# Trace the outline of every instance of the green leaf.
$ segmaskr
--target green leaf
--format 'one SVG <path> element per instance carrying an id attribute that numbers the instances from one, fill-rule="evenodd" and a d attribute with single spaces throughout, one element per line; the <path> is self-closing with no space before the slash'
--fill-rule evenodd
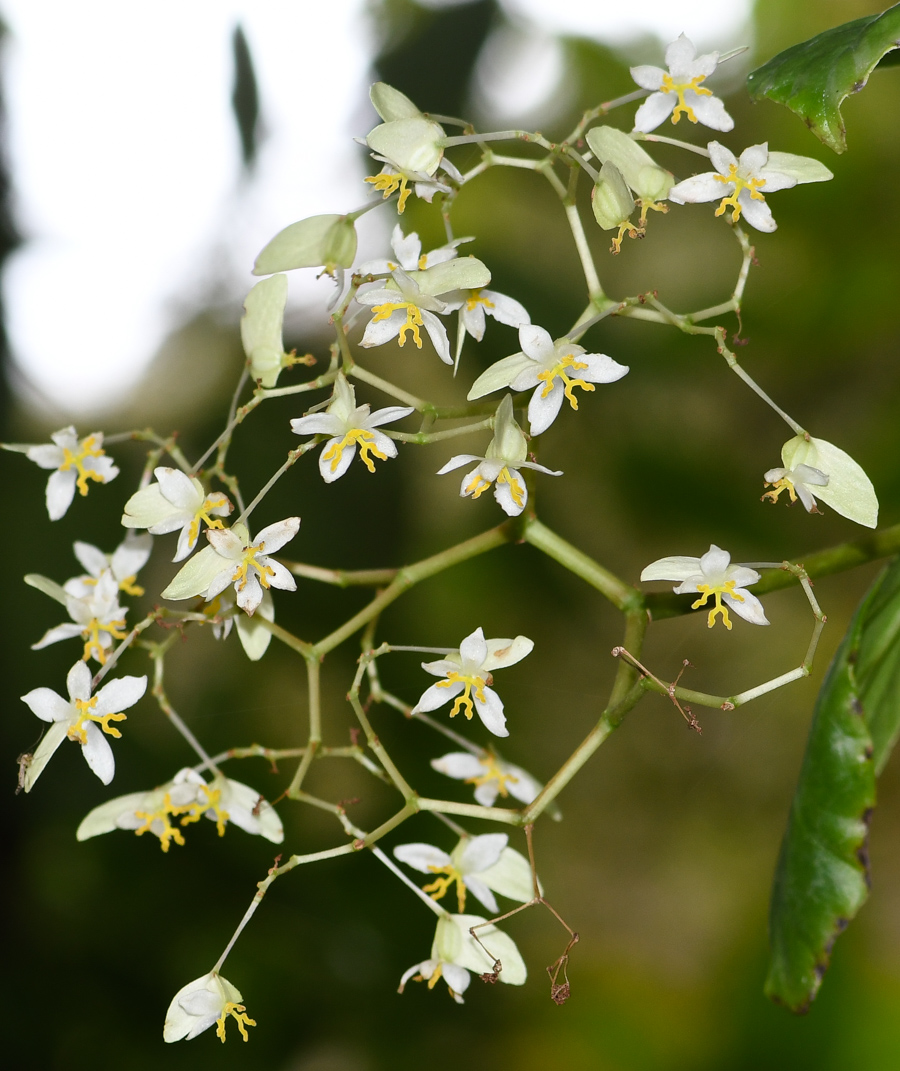
<path id="1" fill-rule="evenodd" d="M 817 137 L 836 152 L 846 151 L 846 133 L 840 110 L 843 99 L 866 86 L 869 75 L 887 54 L 900 47 L 900 3 L 880 14 L 861 18 L 829 30 L 780 53 L 748 76 L 748 88 L 753 99 L 768 98 L 785 105 L 800 116 Z M 881 65 L 900 64 L 900 56 L 893 55 Z"/>
<path id="2" fill-rule="evenodd" d="M 875 582 L 858 609 L 819 693 L 806 751 L 775 876 L 770 913 L 770 963 L 765 989 L 769 997 L 803 1013 L 815 996 L 829 963 L 833 943 L 866 900 L 869 887 L 867 844 L 868 823 L 875 804 L 875 778 L 885 764 L 900 731 L 900 704 L 896 703 L 900 681 L 900 562 L 898 558 Z"/>

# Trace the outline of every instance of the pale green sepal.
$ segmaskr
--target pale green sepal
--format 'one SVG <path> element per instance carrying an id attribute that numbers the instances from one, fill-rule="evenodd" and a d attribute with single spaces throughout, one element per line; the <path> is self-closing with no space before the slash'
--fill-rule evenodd
<path id="1" fill-rule="evenodd" d="M 162 598 L 173 600 L 187 599 L 205 593 L 215 576 L 229 565 L 211 546 L 207 546 L 191 557 L 180 570 L 161 594 Z"/>
<path id="2" fill-rule="evenodd" d="M 610 126 L 597 126 L 588 131 L 586 137 L 589 146 L 601 163 L 612 163 L 621 173 L 626 183 L 641 200 L 656 201 L 665 199 L 674 182 L 674 176 L 656 163 L 653 159 L 641 146 L 625 133 Z"/>
<path id="3" fill-rule="evenodd" d="M 260 603 L 252 617 L 240 612 L 235 617 L 235 625 L 240 642 L 248 658 L 252 661 L 260 660 L 268 648 L 272 635 L 265 627 L 259 624 L 260 617 L 272 622 L 275 616 L 273 599 L 269 591 L 265 589 Z"/>
<path id="4" fill-rule="evenodd" d="M 278 233 L 264 248 L 257 257 L 253 270 L 253 275 L 267 275 L 278 272 L 308 267 L 351 267 L 356 253 L 357 237 L 353 221 L 344 215 L 326 214 L 306 218 L 290 225 Z"/>
<path id="5" fill-rule="evenodd" d="M 68 596 L 63 588 L 55 582 L 39 574 L 26 574 L 24 578 L 25 583 L 34 588 L 49 596 L 66 607 Z"/>
<path id="6" fill-rule="evenodd" d="M 651 563 L 642 572 L 640 578 L 642 582 L 661 580 L 666 580 L 682 582 L 690 576 L 697 575 L 700 571 L 699 558 L 684 556 L 668 556 Z"/>
<path id="7" fill-rule="evenodd" d="M 484 925 L 486 919 L 475 915 L 459 914 L 441 918 L 438 922 L 432 952 L 435 957 L 467 969 L 477 974 L 485 973 L 492 968 L 492 958 L 501 962 L 500 980 L 509 984 L 523 985 L 527 976 L 527 969 L 515 944 L 510 937 L 492 925 Z M 482 927 L 475 931 L 484 947 L 480 946 L 468 931 L 473 926 Z"/>
<path id="8" fill-rule="evenodd" d="M 534 898 L 534 889 L 530 865 L 527 859 L 514 849 L 507 847 L 501 852 L 499 860 L 492 866 L 477 875 L 492 890 L 502 895 L 521 902 L 528 902 Z"/>
<path id="9" fill-rule="evenodd" d="M 241 333 L 244 350 L 251 364 L 251 374 L 266 388 L 274 387 L 283 365 L 284 352 L 282 336 L 283 319 L 288 289 L 287 275 L 276 274 L 255 284 L 244 301 L 245 314 L 241 320 Z"/>
<path id="10" fill-rule="evenodd" d="M 830 478 L 827 486 L 815 488 L 815 497 L 843 516 L 860 524 L 872 528 L 877 526 L 878 502 L 874 487 L 863 469 L 845 452 L 827 441 L 798 435 L 783 445 L 782 458 L 785 469 L 791 470 L 802 464 L 818 469 Z"/>
<path id="11" fill-rule="evenodd" d="M 163 495 L 158 483 L 153 483 L 136 492 L 128 499 L 120 523 L 127 528 L 149 528 L 180 512 L 179 507 L 168 501 Z"/>
<path id="12" fill-rule="evenodd" d="M 90 811 L 81 822 L 76 832 L 76 840 L 81 841 L 118 829 L 117 819 L 123 814 L 134 812 L 141 807 L 147 795 L 147 792 L 136 792 L 109 800 Z"/>
<path id="13" fill-rule="evenodd" d="M 816 159 L 795 154 L 775 151 L 770 151 L 765 169 L 777 171 L 795 178 L 799 184 L 831 180 L 834 175 L 826 166 Z"/>
<path id="14" fill-rule="evenodd" d="M 477 378 L 467 395 L 467 400 L 476 400 L 499 389 L 508 387 L 519 374 L 533 366 L 535 362 L 528 357 L 522 352 L 518 352 L 502 359 L 489 367 Z"/>
<path id="15" fill-rule="evenodd" d="M 48 762 L 67 735 L 69 724 L 68 720 L 64 719 L 52 723 L 38 745 L 24 774 L 23 786 L 25 793 L 29 793 Z"/>
<path id="16" fill-rule="evenodd" d="M 466 290 L 482 288 L 488 285 L 491 279 L 491 273 L 484 263 L 474 257 L 466 256 L 439 263 L 423 271 L 411 271 L 407 274 L 414 280 L 421 293 L 431 296 L 436 296 L 460 289 Z"/>
<path id="17" fill-rule="evenodd" d="M 421 117 L 421 112 L 408 97 L 398 90 L 384 82 L 376 82 L 370 88 L 369 94 L 371 102 L 381 118 L 386 122 L 390 122 L 401 119 Z"/>
<path id="18" fill-rule="evenodd" d="M 601 166 L 599 179 L 592 192 L 592 210 L 598 224 L 605 230 L 616 229 L 629 218 L 634 208 L 634 200 L 620 171 L 614 164 L 607 162 Z"/>
<path id="19" fill-rule="evenodd" d="M 494 418 L 494 435 L 486 451 L 486 459 L 501 459 L 514 465 L 525 460 L 527 455 L 526 438 L 515 420 L 512 396 L 507 394 L 499 405 Z"/>
<path id="20" fill-rule="evenodd" d="M 367 143 L 371 149 L 404 171 L 430 175 L 434 174 L 443 155 L 442 141 L 445 134 L 439 125 L 422 117 L 418 116 L 383 123 L 372 130 L 366 138 Z"/>

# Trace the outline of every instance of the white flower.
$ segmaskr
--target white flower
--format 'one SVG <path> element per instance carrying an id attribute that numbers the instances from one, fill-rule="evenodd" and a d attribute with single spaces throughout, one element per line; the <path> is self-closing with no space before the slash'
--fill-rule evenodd
<path id="1" fill-rule="evenodd" d="M 216 640 L 224 640 L 230 635 L 232 625 L 236 625 L 238 638 L 245 653 L 251 661 L 258 661 L 263 657 L 271 641 L 272 632 L 261 623 L 261 619 L 272 623 L 275 619 L 275 609 L 270 589 L 264 590 L 260 603 L 252 617 L 244 613 L 237 613 L 236 593 L 233 587 L 226 587 L 221 593 L 199 610 L 211 623 L 213 635 Z"/>
<path id="2" fill-rule="evenodd" d="M 451 855 L 430 844 L 418 843 L 399 845 L 393 851 L 394 857 L 421 873 L 437 875 L 436 880 L 422 889 L 436 900 L 440 900 L 455 882 L 459 913 L 464 912 L 467 888 L 494 916 L 500 912 L 492 890 L 517 901 L 526 902 L 532 900 L 534 895 L 530 864 L 521 854 L 508 846 L 508 835 L 499 833 L 462 838 Z"/>
<path id="3" fill-rule="evenodd" d="M 225 494 L 218 492 L 207 494 L 199 480 L 177 469 L 160 466 L 153 471 L 157 482 L 140 490 L 130 497 L 125 506 L 121 522 L 126 528 L 146 528 L 153 536 L 180 530 L 174 561 L 180 561 L 187 557 L 196 546 L 203 522 L 210 528 L 223 528 L 222 521 L 218 519 L 231 513 L 233 506 Z"/>
<path id="4" fill-rule="evenodd" d="M 641 574 L 641 581 L 662 580 L 681 581 L 674 589 L 675 593 L 699 592 L 702 597 L 692 604 L 692 610 L 704 605 L 711 596 L 715 596 L 715 604 L 708 614 L 708 627 L 712 628 L 719 613 L 727 629 L 733 628 L 728 613 L 729 607 L 745 620 L 758 625 L 768 625 L 762 605 L 746 588 L 760 579 L 760 574 L 748 566 L 730 563 L 730 554 L 715 545 L 711 545 L 709 550 L 702 557 L 674 556 L 659 559 L 645 568 Z"/>
<path id="5" fill-rule="evenodd" d="M 799 498 L 808 512 L 820 512 L 816 506 L 816 496 L 844 517 L 871 528 L 877 527 L 878 501 L 873 485 L 864 471 L 849 455 L 829 442 L 799 433 L 782 447 L 782 466 L 768 470 L 764 476 L 767 485 L 772 485 L 774 489 L 761 496 L 776 501 L 782 491 L 787 490 L 791 503 Z"/>
<path id="6" fill-rule="evenodd" d="M 497 963 L 497 978 L 506 984 L 522 985 L 527 977 L 527 969 L 513 940 L 493 925 L 484 925 L 486 920 L 479 916 L 458 914 L 442 916 L 438 921 L 430 958 L 409 968 L 402 976 L 398 992 L 402 993 L 408 980 L 427 981 L 430 990 L 442 976 L 448 986 L 451 997 L 458 1003 L 463 1003 L 463 995 L 470 982 L 469 971 L 478 974 L 492 974 Z M 482 927 L 477 930 L 479 944 L 469 932 L 470 927 Z"/>
<path id="7" fill-rule="evenodd" d="M 470 721 L 475 710 L 484 724 L 495 736 L 508 736 L 502 701 L 491 687 L 493 670 L 513 665 L 528 655 L 533 648 L 533 641 L 521 635 L 513 639 L 485 639 L 480 627 L 462 641 L 459 649 L 436 661 L 422 664 L 422 668 L 433 675 L 447 678 L 427 688 L 411 713 L 432 711 L 455 699 L 450 716 L 455 717 L 461 710 Z"/>
<path id="8" fill-rule="evenodd" d="M 326 411 L 291 420 L 291 428 L 295 434 L 316 434 L 330 436 L 319 457 L 320 474 L 326 483 L 333 483 L 347 471 L 359 447 L 361 459 L 370 472 L 376 471 L 372 457 L 382 460 L 397 457 L 397 447 L 390 437 L 374 429 L 380 426 L 403 418 L 416 411 L 411 407 L 389 406 L 370 414 L 369 403 L 357 407 L 354 388 L 340 372 L 335 382 L 333 397 Z"/>
<path id="9" fill-rule="evenodd" d="M 673 123 L 677 123 L 683 113 L 693 123 L 699 122 L 712 129 L 726 131 L 733 129 L 734 122 L 725 110 L 723 103 L 706 88 L 701 88 L 701 83 L 715 71 L 719 55 L 718 51 L 698 56 L 694 45 L 683 33 L 666 48 L 665 59 L 668 71 L 647 64 L 630 68 L 634 81 L 642 88 L 654 91 L 639 108 L 635 117 L 635 129 L 646 133 L 656 128 L 671 114 Z"/>
<path id="10" fill-rule="evenodd" d="M 79 636 L 84 639 L 83 661 L 93 658 L 103 665 L 114 641 L 126 638 L 125 626 L 127 610 L 118 604 L 119 584 L 111 570 L 107 568 L 97 579 L 94 585 L 84 585 L 85 594 L 79 597 L 61 588 L 62 598 L 72 621 L 50 628 L 39 641 L 31 646 L 35 651 L 59 641 Z M 75 590 L 81 589 L 83 581 L 77 579 L 67 582 Z M 43 580 L 32 576 L 31 580 Z"/>
<path id="11" fill-rule="evenodd" d="M 163 1034 L 165 1042 L 173 1042 L 184 1039 L 190 1040 L 217 1022 L 217 1035 L 224 1044 L 226 1019 L 230 1016 L 235 1019 L 244 1041 L 249 1040 L 246 1026 L 255 1026 L 256 1022 L 247 1016 L 241 992 L 217 972 L 212 971 L 188 984 L 176 993 L 167 1011 Z"/>
<path id="12" fill-rule="evenodd" d="M 526 439 L 513 417 L 512 397 L 507 394 L 498 408 L 494 421 L 494 436 L 488 446 L 485 457 L 467 454 L 453 456 L 436 474 L 441 475 L 477 460 L 478 465 L 463 477 L 459 496 L 477 499 L 489 486 L 494 485 L 494 497 L 503 510 L 511 517 L 522 513 L 528 500 L 527 488 L 519 470 L 525 468 L 556 476 L 563 473 L 526 460 L 527 452 Z"/>
<path id="13" fill-rule="evenodd" d="M 4 449 L 24 454 L 41 468 L 57 470 L 50 475 L 46 488 L 46 506 L 51 520 L 57 520 L 64 516 L 73 500 L 76 488 L 83 497 L 88 494 L 88 480 L 103 483 L 111 481 L 120 471 L 102 449 L 103 432 L 95 432 L 79 440 L 74 426 L 70 425 L 51 434 L 52 443 L 36 445 L 14 444 L 2 444 Z"/>
<path id="14" fill-rule="evenodd" d="M 93 545 L 76 540 L 73 547 L 76 558 L 86 571 L 87 575 L 71 579 L 64 584 L 64 592 L 77 598 L 89 598 L 104 572 L 109 571 L 118 584 L 118 590 L 134 596 L 144 595 L 144 589 L 136 584 L 137 574 L 147 561 L 152 551 L 152 538 L 149 534 L 137 535 L 130 531 L 112 554 L 106 554 Z"/>
<path id="15" fill-rule="evenodd" d="M 809 182 L 825 181 L 833 177 L 831 172 L 817 160 L 788 153 L 770 152 L 766 143 L 747 147 L 738 159 L 724 146 L 714 141 L 707 146 L 715 171 L 699 174 L 680 182 L 669 191 L 669 200 L 678 204 L 707 202 L 722 198 L 715 215 L 723 215 L 727 207 L 732 207 L 731 223 L 736 223 L 743 214 L 749 224 L 760 231 L 773 232 L 777 227 L 762 190 L 767 194 Z"/>
<path id="16" fill-rule="evenodd" d="M 20 697 L 38 718 L 52 725 L 39 744 L 25 774 L 24 791 L 30 791 L 48 761 L 65 738 L 79 742 L 88 765 L 104 784 L 109 784 L 114 776 L 115 765 L 112 750 L 104 734 L 117 738 L 121 737 L 121 732 L 109 723 L 125 720 L 127 716 L 120 711 L 134 705 L 145 693 L 147 677 L 126 676 L 109 681 L 91 698 L 91 674 L 85 662 L 79 661 L 70 670 L 67 676 L 68 702 L 46 686 L 37 688 Z"/>
<path id="17" fill-rule="evenodd" d="M 281 548 L 296 535 L 300 522 L 300 517 L 291 517 L 261 529 L 254 542 L 243 522 L 230 529 L 207 531 L 208 546 L 192 557 L 181 569 L 162 593 L 163 598 L 178 600 L 203 595 L 208 603 L 230 585 L 234 585 L 237 605 L 251 616 L 260 604 L 264 590 L 273 587 L 292 591 L 296 590 L 296 583 L 286 568 L 269 556 Z"/>
<path id="18" fill-rule="evenodd" d="M 421 349 L 422 341 L 419 329 L 423 325 L 443 363 L 452 364 L 446 329 L 434 313 L 444 314 L 456 307 L 448 304 L 447 295 L 454 291 L 483 287 L 490 282 L 491 274 L 482 262 L 472 256 L 443 261 L 423 270 L 407 271 L 402 268 L 395 268 L 384 285 L 357 294 L 357 302 L 372 307 L 374 316 L 367 326 L 360 344 L 366 348 L 381 345 L 398 336 L 401 348 L 410 332 L 417 347 Z"/>
<path id="19" fill-rule="evenodd" d="M 283 840 L 283 827 L 277 812 L 253 788 L 224 777 L 216 777 L 209 785 L 200 774 L 189 768 L 183 768 L 171 781 L 150 791 L 131 793 L 108 801 L 93 809 L 79 825 L 76 836 L 81 841 L 117 829 L 132 830 L 139 836 L 148 831 L 158 838 L 163 852 L 167 852 L 172 840 L 181 846 L 185 843 L 180 828 L 171 821 L 174 817 L 182 827 L 197 821 L 204 816 L 216 823 L 219 836 L 224 835 L 226 825 L 230 821 L 247 832 L 260 835 L 277 844 Z"/>
<path id="20" fill-rule="evenodd" d="M 399 223 L 394 226 L 390 242 L 395 259 L 377 258 L 362 263 L 356 270 L 359 275 L 388 275 L 399 267 L 408 271 L 424 270 L 457 257 L 457 247 L 461 244 L 474 240 L 470 238 L 456 239 L 425 254 L 422 253 L 421 241 L 416 231 L 405 235 Z"/>
<path id="21" fill-rule="evenodd" d="M 465 752 L 453 752 L 431 761 L 432 768 L 447 776 L 476 786 L 474 794 L 476 801 L 483 806 L 493 806 L 498 796 L 505 798 L 511 796 L 527 804 L 533 802 L 543 786 L 521 767 L 502 761 L 489 750 L 481 757 Z"/>
<path id="22" fill-rule="evenodd" d="M 630 369 L 604 354 L 590 354 L 566 336 L 554 341 L 546 330 L 536 325 L 529 325 L 519 328 L 519 339 L 522 350 L 494 364 L 478 378 L 467 395 L 470 401 L 502 388 L 509 387 L 516 392 L 537 388 L 532 396 L 528 410 L 531 434 L 537 435 L 548 429 L 558 415 L 564 398 L 568 399 L 573 409 L 578 410 L 578 401 L 573 392 L 576 386 L 588 391 L 594 391 L 593 383 L 611 383 L 623 377 Z"/>

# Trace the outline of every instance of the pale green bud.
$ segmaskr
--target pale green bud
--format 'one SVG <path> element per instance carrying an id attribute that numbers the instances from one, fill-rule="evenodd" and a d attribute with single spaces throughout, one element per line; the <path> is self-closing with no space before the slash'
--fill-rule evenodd
<path id="1" fill-rule="evenodd" d="M 514 465 L 525 460 L 527 456 L 527 439 L 515 420 L 512 396 L 507 393 L 499 405 L 494 418 L 494 434 L 484 456 L 489 459 L 501 459 Z"/>
<path id="2" fill-rule="evenodd" d="M 310 217 L 292 224 L 278 233 L 264 248 L 257 258 L 253 270 L 253 275 L 268 275 L 273 273 L 307 267 L 323 267 L 329 272 L 338 267 L 350 268 L 356 255 L 357 237 L 353 220 L 347 216 L 331 214 Z"/>
<path id="3" fill-rule="evenodd" d="M 370 88 L 370 100 L 381 118 L 386 122 L 409 118 L 421 117 L 421 112 L 403 93 L 384 82 L 376 82 Z"/>
<path id="4" fill-rule="evenodd" d="M 365 139 L 369 147 L 403 172 L 412 172 L 430 176 L 434 174 L 442 158 L 444 132 L 438 124 L 419 116 L 385 122 L 374 128 Z"/>
<path id="5" fill-rule="evenodd" d="M 814 492 L 816 497 L 843 516 L 860 524 L 872 528 L 877 526 L 878 502 L 873 485 L 862 468 L 844 451 L 824 440 L 798 435 L 785 443 L 782 449 L 782 459 L 785 469 L 794 470 L 802 464 L 817 470 L 829 478 L 826 486 L 816 486 Z"/>
<path id="6" fill-rule="evenodd" d="M 604 163 L 601 168 L 599 179 L 592 192 L 592 208 L 597 223 L 605 230 L 616 229 L 629 218 L 634 208 L 634 200 L 630 193 L 621 173 L 613 163 Z"/>
<path id="7" fill-rule="evenodd" d="M 589 146 L 601 164 L 612 163 L 621 173 L 625 181 L 639 200 L 654 202 L 665 199 L 674 182 L 674 176 L 656 163 L 653 159 L 641 146 L 625 133 L 610 126 L 599 126 L 591 129 L 585 136 Z"/>

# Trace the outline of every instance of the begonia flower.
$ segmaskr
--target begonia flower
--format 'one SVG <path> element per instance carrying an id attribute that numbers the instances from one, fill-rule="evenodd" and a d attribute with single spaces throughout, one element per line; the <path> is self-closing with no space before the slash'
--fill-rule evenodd
<path id="1" fill-rule="evenodd" d="M 86 590 L 84 595 L 78 596 L 63 588 L 60 592 L 71 621 L 50 628 L 39 641 L 31 646 L 34 651 L 66 639 L 80 637 L 85 641 L 82 658 L 86 662 L 92 658 L 103 665 L 113 646 L 113 640 L 125 640 L 126 609 L 118 604 L 119 584 L 111 570 L 107 568 L 92 585 L 86 585 L 79 579 L 67 582 L 75 590 Z M 25 577 L 28 582 L 50 594 L 55 594 L 44 578 L 33 576 Z"/>
<path id="2" fill-rule="evenodd" d="M 73 547 L 76 558 L 86 571 L 86 575 L 70 579 L 63 586 L 66 593 L 77 598 L 89 597 L 104 572 L 109 571 L 117 582 L 119 591 L 132 596 L 144 595 L 144 589 L 136 583 L 138 573 L 148 560 L 152 551 L 153 540 L 149 534 L 137 535 L 130 530 L 121 544 L 110 554 L 103 553 L 97 546 L 76 540 Z"/>
<path id="3" fill-rule="evenodd" d="M 711 545 L 709 551 L 700 557 L 676 556 L 662 558 L 650 564 L 641 572 L 641 581 L 666 580 L 681 582 L 674 589 L 675 593 L 697 592 L 702 596 L 692 604 L 692 610 L 705 605 L 711 596 L 716 601 L 708 614 L 708 627 L 712 628 L 718 614 L 729 631 L 732 627 L 728 612 L 729 608 L 752 624 L 769 625 L 761 601 L 745 589 L 760 580 L 760 573 L 745 565 L 730 563 L 730 554 L 715 545 Z"/>
<path id="4" fill-rule="evenodd" d="M 502 760 L 488 750 L 482 757 L 466 752 L 452 752 L 431 761 L 430 765 L 437 771 L 447 776 L 475 786 L 474 795 L 477 802 L 486 807 L 493 806 L 498 796 L 505 798 L 511 796 L 528 805 L 537 797 L 543 786 L 525 770 L 520 767 Z"/>
<path id="5" fill-rule="evenodd" d="M 67 676 L 68 701 L 47 687 L 33 689 L 21 698 L 37 717 L 52 724 L 38 745 L 24 775 L 24 790 L 29 792 L 52 756 L 65 738 L 80 743 L 84 757 L 92 771 L 107 785 L 112 781 L 115 770 L 114 755 L 105 735 L 121 738 L 121 732 L 110 723 L 125 720 L 127 716 L 120 712 L 134 705 L 145 693 L 148 677 L 126 676 L 107 681 L 92 698 L 92 676 L 85 662 L 80 660 L 70 670 Z"/>
<path id="6" fill-rule="evenodd" d="M 385 460 L 397 457 L 397 447 L 393 440 L 376 428 L 401 419 L 416 411 L 411 407 L 389 406 L 370 413 L 370 404 L 356 405 L 355 389 L 340 372 L 335 380 L 333 397 L 326 411 L 291 420 L 291 429 L 296 434 L 326 435 L 330 436 L 319 456 L 319 471 L 325 483 L 332 483 L 346 473 L 359 448 L 361 462 L 374 474 L 375 466 L 373 459 Z"/>
<path id="7" fill-rule="evenodd" d="M 191 982 L 176 993 L 167 1012 L 163 1031 L 164 1041 L 169 1043 L 184 1039 L 189 1041 L 216 1023 L 218 1036 L 224 1044 L 226 1020 L 229 1016 L 235 1019 L 244 1042 L 250 1040 L 245 1027 L 258 1025 L 247 1016 L 241 993 L 229 982 L 215 971 L 211 972 Z"/>
<path id="8" fill-rule="evenodd" d="M 637 110 L 634 125 L 636 130 L 646 133 L 652 131 L 671 115 L 673 124 L 677 124 L 683 114 L 693 123 L 699 122 L 707 127 L 724 132 L 733 129 L 734 122 L 725 110 L 722 101 L 700 84 L 716 70 L 719 57 L 718 51 L 698 56 L 694 44 L 683 33 L 666 48 L 665 59 L 668 71 L 651 65 L 641 65 L 629 68 L 633 79 L 641 88 L 653 91 Z"/>
<path id="9" fill-rule="evenodd" d="M 422 668 L 433 675 L 446 678 L 426 689 L 411 713 L 434 711 L 454 698 L 451 717 L 462 711 L 470 721 L 476 711 L 489 731 L 498 736 L 508 736 L 502 701 L 490 686 L 494 670 L 516 664 L 533 650 L 533 641 L 521 635 L 513 639 L 486 639 L 480 627 L 462 641 L 459 649 L 438 660 L 422 664 Z"/>

